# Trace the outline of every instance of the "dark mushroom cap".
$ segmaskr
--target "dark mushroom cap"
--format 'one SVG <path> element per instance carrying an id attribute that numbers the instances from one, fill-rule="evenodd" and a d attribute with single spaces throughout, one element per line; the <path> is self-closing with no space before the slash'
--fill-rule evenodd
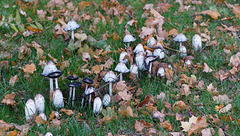
<path id="1" fill-rule="evenodd" d="M 150 56 L 146 56 L 145 60 L 144 63 L 145 61 L 145 65 L 148 69 L 150 62 L 156 61 L 159 57 L 160 56 L 151 55 Z"/>
<path id="2" fill-rule="evenodd" d="M 92 79 L 85 77 L 85 79 L 84 77 L 82 81 L 85 83 L 90 84 L 92 84 L 94 81 Z"/>
<path id="3" fill-rule="evenodd" d="M 81 82 L 73 82 L 67 85 L 70 87 L 80 87 L 81 86 Z"/>
<path id="4" fill-rule="evenodd" d="M 70 80 L 76 80 L 80 78 L 76 75 L 70 75 L 72 76 L 68 76 L 67 79 Z"/>
<path id="5" fill-rule="evenodd" d="M 61 76 L 62 74 L 62 72 L 61 71 L 58 71 L 50 73 L 47 75 L 47 77 L 52 78 L 57 78 Z"/>

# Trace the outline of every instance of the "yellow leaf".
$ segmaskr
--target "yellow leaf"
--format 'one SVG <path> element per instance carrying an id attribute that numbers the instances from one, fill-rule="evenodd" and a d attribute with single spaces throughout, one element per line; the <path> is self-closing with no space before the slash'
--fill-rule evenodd
<path id="1" fill-rule="evenodd" d="M 31 63 L 29 66 L 29 64 L 25 65 L 25 67 L 23 69 L 24 72 L 27 73 L 33 74 L 34 72 L 35 70 L 36 72 L 36 68 L 35 64 Z"/>

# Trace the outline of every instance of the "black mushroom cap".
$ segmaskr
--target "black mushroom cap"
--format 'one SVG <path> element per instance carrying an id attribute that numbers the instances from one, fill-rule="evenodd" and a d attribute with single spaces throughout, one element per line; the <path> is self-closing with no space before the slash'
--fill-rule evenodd
<path id="1" fill-rule="evenodd" d="M 47 75 L 47 77 L 52 78 L 57 78 L 61 76 L 62 74 L 62 72 L 61 71 L 58 71 L 50 73 Z"/>
<path id="2" fill-rule="evenodd" d="M 73 82 L 67 85 L 70 87 L 80 87 L 81 86 L 81 82 Z"/>
<path id="3" fill-rule="evenodd" d="M 150 56 L 146 56 L 145 61 L 144 62 L 146 67 L 149 68 L 149 66 L 150 62 L 156 61 L 159 57 L 160 56 L 151 55 Z M 148 60 L 149 62 L 146 62 L 147 59 L 150 59 Z M 152 58 L 150 58 L 150 57 L 151 57 Z"/>
<path id="4" fill-rule="evenodd" d="M 85 83 L 90 84 L 92 84 L 94 81 L 92 79 L 85 77 L 85 79 L 84 77 L 82 81 Z"/>
<path id="5" fill-rule="evenodd" d="M 70 75 L 72 76 L 68 76 L 67 79 L 70 80 L 76 80 L 80 78 L 76 75 Z"/>

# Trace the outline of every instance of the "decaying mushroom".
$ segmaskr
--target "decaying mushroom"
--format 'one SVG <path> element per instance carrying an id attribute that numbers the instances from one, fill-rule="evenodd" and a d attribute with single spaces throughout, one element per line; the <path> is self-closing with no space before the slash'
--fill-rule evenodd
<path id="1" fill-rule="evenodd" d="M 103 78 L 104 82 L 110 82 L 109 87 L 109 95 L 112 96 L 112 82 L 115 82 L 117 80 L 117 76 L 115 75 L 113 71 L 108 71 L 110 72 L 107 72 Z"/>
<path id="2" fill-rule="evenodd" d="M 89 95 L 89 105 L 91 102 L 92 95 L 91 95 L 95 90 L 95 88 L 94 87 L 90 87 L 85 91 L 85 95 Z"/>
<path id="3" fill-rule="evenodd" d="M 145 60 L 146 67 L 148 68 L 149 76 L 150 77 L 151 77 L 152 63 L 154 61 L 155 61 L 160 57 L 156 56 L 152 55 L 153 56 L 147 56 Z"/>
<path id="4" fill-rule="evenodd" d="M 27 121 L 33 117 L 36 113 L 36 108 L 35 103 L 33 99 L 30 99 L 26 102 L 25 107 L 25 111 L 26 121 Z"/>
<path id="5" fill-rule="evenodd" d="M 72 105 L 74 105 L 75 97 L 75 93 L 76 87 L 80 87 L 81 86 L 81 82 L 70 82 L 72 83 L 68 84 L 68 86 L 73 88 L 72 97 Z"/>
<path id="6" fill-rule="evenodd" d="M 97 96 L 94 100 L 93 107 L 93 113 L 98 114 L 101 112 L 102 108 L 102 102 L 100 98 L 98 97 Z"/>
<path id="7" fill-rule="evenodd" d="M 114 71 L 120 72 L 120 81 L 122 81 L 122 74 L 124 73 L 128 73 L 129 71 L 129 70 L 126 65 L 122 62 L 118 63 L 119 64 L 115 67 Z"/>
<path id="8" fill-rule="evenodd" d="M 81 25 L 76 23 L 76 21 L 72 20 L 70 20 L 67 24 L 64 30 L 67 31 L 71 31 L 71 37 L 74 41 L 74 30 L 75 30 L 81 27 Z"/>
<path id="9" fill-rule="evenodd" d="M 36 107 L 36 110 L 40 113 L 44 113 L 45 107 L 45 101 L 44 97 L 40 94 L 36 94 L 34 99 Z"/>
<path id="10" fill-rule="evenodd" d="M 68 76 L 67 79 L 71 81 L 71 83 L 76 80 L 79 79 L 77 75 L 70 75 L 72 76 Z M 68 102 L 70 102 L 72 98 L 72 91 L 73 87 L 70 87 L 69 95 L 69 99 Z"/>
<path id="11" fill-rule="evenodd" d="M 88 89 L 88 84 L 93 84 L 94 81 L 92 79 L 85 77 L 85 79 L 84 77 L 82 81 L 85 83 L 86 83 L 85 90 L 83 94 L 84 95 L 85 95 Z M 82 103 L 81 103 L 83 107 L 84 100 L 84 96 L 82 99 Z M 90 104 L 91 99 L 89 102 Z"/>
<path id="12" fill-rule="evenodd" d="M 153 47 L 153 45 L 157 43 L 156 39 L 154 37 L 150 37 L 147 41 L 147 47 L 151 47 L 149 48 Z"/>

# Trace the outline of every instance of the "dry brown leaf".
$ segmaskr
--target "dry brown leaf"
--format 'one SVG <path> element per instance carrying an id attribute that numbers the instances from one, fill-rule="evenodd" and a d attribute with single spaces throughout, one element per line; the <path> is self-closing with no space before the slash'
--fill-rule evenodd
<path id="1" fill-rule="evenodd" d="M 170 132 L 170 135 L 173 136 L 183 136 L 185 135 L 181 132 Z"/>
<path id="2" fill-rule="evenodd" d="M 36 68 L 35 64 L 31 63 L 29 66 L 29 64 L 25 65 L 25 67 L 23 69 L 24 72 L 27 73 L 33 74 L 34 72 L 35 70 L 36 72 Z"/>
<path id="3" fill-rule="evenodd" d="M 129 105 L 127 108 L 127 115 L 131 117 L 135 117 L 135 114 L 134 116 L 133 111 L 131 107 Z"/>
<path id="4" fill-rule="evenodd" d="M 151 35 L 151 34 L 156 32 L 156 29 L 153 27 L 149 28 L 145 27 L 142 27 L 142 30 L 140 34 L 139 35 L 140 38 L 144 39 L 146 36 Z"/>
<path id="5" fill-rule="evenodd" d="M 1 102 L 1 103 L 5 103 L 4 104 L 12 106 L 17 105 L 17 102 L 13 99 L 15 99 L 15 93 L 13 92 L 10 94 L 5 95 Z"/>
<path id="6" fill-rule="evenodd" d="M 198 117 L 192 116 L 189 120 L 189 122 L 187 122 L 181 121 L 181 127 L 184 129 L 182 131 L 186 132 L 190 130 L 192 126 L 192 124 L 196 124 L 197 118 Z"/>
<path id="7" fill-rule="evenodd" d="M 123 91 L 127 90 L 127 85 L 125 81 L 120 81 L 116 83 L 114 88 L 117 88 L 115 89 L 119 91 Z"/>
<path id="8" fill-rule="evenodd" d="M 199 129 L 206 128 L 208 125 L 206 117 L 199 116 L 197 119 L 196 124 L 191 125 L 193 126 L 188 130 L 188 135 L 190 135 L 199 130 Z"/>
<path id="9" fill-rule="evenodd" d="M 18 134 L 19 133 L 15 130 L 11 131 L 6 133 L 8 134 L 5 136 L 17 136 Z"/>
<path id="10" fill-rule="evenodd" d="M 233 7 L 233 12 L 236 16 L 236 17 L 240 18 L 240 6 L 238 5 L 237 5 Z"/>
<path id="11" fill-rule="evenodd" d="M 221 109 L 220 108 L 219 113 L 225 113 L 229 111 L 232 107 L 232 104 L 229 104 L 227 105 Z"/>
<path id="12" fill-rule="evenodd" d="M 211 135 L 216 133 L 215 132 L 213 128 L 206 128 L 202 130 L 201 129 L 202 136 L 213 136 Z"/>
<path id="13" fill-rule="evenodd" d="M 183 111 L 181 110 L 186 109 L 187 109 L 188 106 L 182 101 L 178 101 L 174 103 L 173 108 L 175 110 Z"/>
<path id="14" fill-rule="evenodd" d="M 217 20 L 220 15 L 221 17 L 220 13 L 219 13 L 215 11 L 209 10 L 204 11 L 200 12 L 203 14 L 207 14 L 208 15 L 214 19 Z"/>
<path id="15" fill-rule="evenodd" d="M 177 34 L 178 36 L 178 29 L 177 31 L 174 27 L 174 29 L 171 29 L 168 33 L 168 35 L 172 35 L 174 38 Z"/>
<path id="16" fill-rule="evenodd" d="M 68 60 L 66 61 L 61 62 L 60 68 L 62 72 L 66 67 L 67 69 L 70 65 Z"/>
<path id="17" fill-rule="evenodd" d="M 15 82 L 18 80 L 18 76 L 16 74 L 15 76 L 11 76 L 9 81 L 9 85 L 14 86 Z"/>
<path id="18" fill-rule="evenodd" d="M 160 126 L 163 128 L 169 130 L 167 131 L 172 131 L 172 127 L 171 123 L 170 123 L 167 121 L 162 122 L 164 123 L 160 123 Z"/>
<path id="19" fill-rule="evenodd" d="M 37 116 L 35 120 L 35 122 L 39 124 L 40 125 L 44 123 L 44 120 L 39 116 Z"/>
<path id="20" fill-rule="evenodd" d="M 132 96 L 132 94 L 130 92 L 129 94 L 127 90 L 123 90 L 125 91 L 121 91 L 118 93 L 119 97 L 120 95 L 122 99 L 125 100 L 131 100 Z"/>
<path id="21" fill-rule="evenodd" d="M 2 129 L 6 131 L 8 131 L 10 129 L 14 128 L 14 125 L 11 125 L 2 120 L 0 120 L 0 131 Z"/>
<path id="22" fill-rule="evenodd" d="M 54 127 L 59 128 L 60 130 L 61 126 L 60 128 L 61 121 L 57 119 L 53 119 L 51 122 L 53 128 Z"/>
<path id="23" fill-rule="evenodd" d="M 204 72 L 208 73 L 214 71 L 210 68 L 209 67 L 206 62 L 205 64 L 204 62 L 203 67 L 203 72 Z"/>
<path id="24" fill-rule="evenodd" d="M 236 54 L 231 56 L 230 61 L 231 62 L 227 65 L 232 66 L 238 67 L 238 66 L 240 63 L 240 52 L 239 52 Z"/>
<path id="25" fill-rule="evenodd" d="M 61 112 L 64 112 L 66 115 L 71 116 L 69 115 L 74 115 L 74 112 L 72 110 L 66 109 L 61 109 Z"/>
<path id="26" fill-rule="evenodd" d="M 92 72 L 96 74 L 99 74 L 103 68 L 103 66 L 101 65 L 96 65 L 92 67 Z"/>
<path id="27" fill-rule="evenodd" d="M 143 132 L 141 131 L 145 128 L 144 124 L 143 124 L 140 122 L 136 120 L 135 124 L 135 128 L 137 132 Z"/>
<path id="28" fill-rule="evenodd" d="M 111 57 L 110 59 L 108 59 L 105 63 L 104 65 L 103 63 L 103 67 L 108 68 L 110 68 L 114 61 Z"/>
<path id="29" fill-rule="evenodd" d="M 81 9 L 82 11 L 85 10 L 86 7 L 90 6 L 90 2 L 83 1 L 79 3 L 78 4 L 78 5 Z"/>
<path id="30" fill-rule="evenodd" d="M 147 129 L 147 133 L 150 134 L 156 134 L 157 130 L 156 132 L 156 129 L 152 128 L 148 128 L 150 129 Z"/>
<path id="31" fill-rule="evenodd" d="M 145 105 L 146 103 L 147 105 L 150 100 L 150 96 L 148 95 L 146 95 L 144 100 L 143 101 L 139 103 L 138 107 L 141 107 Z"/>
<path id="32" fill-rule="evenodd" d="M 165 114 L 158 111 L 159 110 L 154 110 L 153 113 L 153 118 L 158 118 L 160 122 L 163 122 L 165 115 Z"/>
<path id="33" fill-rule="evenodd" d="M 38 17 L 40 20 L 44 20 L 46 16 L 47 12 L 43 10 L 37 10 Z"/>
<path id="34" fill-rule="evenodd" d="M 187 97 L 190 93 L 191 94 L 190 88 L 189 85 L 185 84 L 182 84 L 181 93 L 181 95 L 186 95 Z"/>
<path id="35" fill-rule="evenodd" d="M 90 56 L 89 52 L 82 52 L 82 57 L 83 61 L 87 63 L 91 60 L 91 56 Z"/>
<path id="36" fill-rule="evenodd" d="M 222 95 L 214 96 L 213 99 L 217 104 L 228 104 L 230 101 L 231 103 L 231 101 L 225 93 L 224 95 Z"/>

